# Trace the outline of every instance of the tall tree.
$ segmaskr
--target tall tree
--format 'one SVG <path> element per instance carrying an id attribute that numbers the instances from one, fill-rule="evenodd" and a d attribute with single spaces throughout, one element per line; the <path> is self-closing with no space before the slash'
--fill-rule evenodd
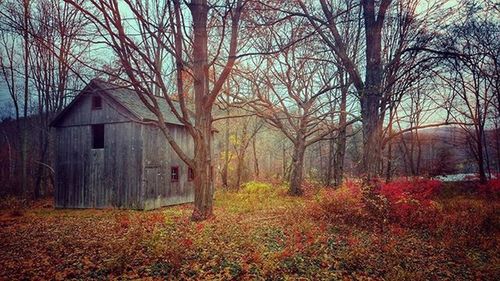
<path id="1" fill-rule="evenodd" d="M 387 105 L 391 92 L 387 87 L 399 81 L 392 79 L 388 79 L 391 72 L 396 73 L 397 68 L 404 60 L 413 58 L 414 54 L 406 51 L 416 45 L 425 46 L 431 37 L 425 35 L 425 31 L 428 25 L 424 20 L 433 21 L 437 19 L 429 14 L 440 7 L 440 3 L 429 6 L 425 12 L 417 13 L 418 0 L 402 0 L 398 1 L 388 0 L 334 1 L 318 0 L 318 2 L 308 2 L 297 0 L 301 10 L 290 11 L 290 14 L 307 18 L 329 50 L 348 74 L 349 78 L 356 90 L 361 112 L 363 139 L 363 170 L 367 179 L 378 176 L 381 170 L 381 161 L 383 126 Z M 351 50 L 349 41 L 353 34 L 364 37 L 362 48 Z M 342 28 L 345 24 L 357 24 L 357 30 Z M 349 15 L 347 21 L 344 15 Z"/>
<path id="2" fill-rule="evenodd" d="M 452 54 L 444 63 L 444 68 L 440 77 L 445 81 L 451 92 L 452 117 L 460 123 L 469 136 L 471 149 L 476 160 L 480 181 L 484 183 L 487 179 L 487 170 L 486 129 L 493 126 L 498 115 L 498 97 L 499 73 L 498 75 L 500 52 L 500 46 L 497 39 L 500 32 L 500 25 L 493 19 L 495 15 L 489 15 L 484 6 L 472 4 L 466 12 L 465 21 L 457 22 L 451 26 L 449 34 L 445 38 L 444 49 Z"/>
<path id="3" fill-rule="evenodd" d="M 254 113 L 263 118 L 272 126 L 281 131 L 293 145 L 289 194 L 294 195 L 301 195 L 303 191 L 301 187 L 303 179 L 304 155 L 307 147 L 323 139 L 333 131 L 339 128 L 326 121 L 328 116 L 336 113 L 328 110 L 329 106 L 333 101 L 324 98 L 326 93 L 338 88 L 335 78 L 336 73 L 325 67 L 325 63 L 313 56 L 315 45 L 315 41 L 307 39 L 303 42 L 289 47 L 276 56 L 264 58 L 258 64 L 258 69 L 248 77 L 251 82 L 251 95 L 247 99 L 245 104 L 251 107 Z M 290 42 L 296 41 L 296 38 L 286 38 L 285 41 Z M 297 31 L 292 36 L 304 36 Z M 287 36 L 282 34 L 278 38 L 282 39 Z"/>
<path id="4" fill-rule="evenodd" d="M 246 1 L 226 1 L 221 5 L 202 0 L 192 0 L 188 2 L 182 2 L 178 0 L 166 1 L 141 1 L 93 0 L 89 3 L 82 4 L 72 0 L 65 0 L 89 18 L 103 34 L 108 44 L 120 61 L 125 73 L 121 79 L 133 88 L 146 107 L 158 117 L 155 123 L 178 155 L 194 172 L 195 199 L 192 219 L 201 221 L 213 215 L 213 198 L 214 186 L 213 179 L 212 148 L 213 144 L 212 113 L 213 105 L 233 67 L 236 60 L 241 17 Z M 158 102 L 165 102 L 181 123 L 185 125 L 194 140 L 194 156 L 190 157 L 188 151 L 183 151 L 175 141 L 165 124 L 165 120 L 159 109 Z M 190 116 L 185 94 L 192 89 L 194 104 L 194 115 Z M 172 80 L 176 81 L 174 90 L 180 106 L 176 108 L 169 86 Z M 184 85 L 186 72 L 192 77 L 192 85 Z M 168 65 L 166 59 L 158 59 L 162 55 L 171 57 L 174 65 Z M 171 68 L 175 74 L 175 80 L 168 75 L 167 67 Z M 154 95 L 158 90 L 165 99 L 156 99 Z M 156 53 L 160 47 L 163 51 L 160 55 Z"/>

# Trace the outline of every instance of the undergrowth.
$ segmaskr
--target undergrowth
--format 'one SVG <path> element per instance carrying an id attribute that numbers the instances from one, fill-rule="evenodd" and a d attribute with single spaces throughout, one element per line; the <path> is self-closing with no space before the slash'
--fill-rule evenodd
<path id="1" fill-rule="evenodd" d="M 188 219 L 192 209 L 190 204 L 146 212 L 119 210 L 56 210 L 39 207 L 26 208 L 24 216 L 14 217 L 3 211 L 0 222 L 0 240 L 2 247 L 0 254 L 0 279 L 113 279 L 224 280 L 435 280 L 495 280 L 499 275 L 499 206 L 494 187 L 477 187 L 474 192 L 442 196 L 445 186 L 438 182 L 421 180 L 381 184 L 375 193 L 384 203 L 377 208 L 386 215 L 382 220 L 367 207 L 360 184 L 348 180 L 340 189 L 306 187 L 306 197 L 287 196 L 286 186 L 254 182 L 247 183 L 238 191 L 217 191 L 215 198 L 215 218 L 201 222 L 193 222 Z"/>

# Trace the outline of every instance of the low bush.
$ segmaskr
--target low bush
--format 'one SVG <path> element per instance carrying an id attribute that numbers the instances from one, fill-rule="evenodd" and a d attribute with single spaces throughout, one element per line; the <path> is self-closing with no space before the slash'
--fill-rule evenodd
<path id="1" fill-rule="evenodd" d="M 362 225 L 368 218 L 368 214 L 364 206 L 359 185 L 353 182 L 348 181 L 337 189 L 324 189 L 319 192 L 317 196 L 317 204 L 315 204 L 310 208 L 312 216 L 317 219 L 334 223 L 342 223 L 350 225 Z"/>
<path id="2" fill-rule="evenodd" d="M 13 216 L 22 216 L 24 212 L 24 210 L 28 207 L 28 203 L 25 199 L 21 199 L 18 197 L 9 196 L 0 199 L 0 210 L 8 210 L 10 215 Z"/>
<path id="3" fill-rule="evenodd" d="M 495 200 L 500 198 L 500 179 L 490 179 L 486 184 L 480 185 L 479 184 L 478 190 L 479 194 L 485 197 L 486 199 Z"/>
<path id="4" fill-rule="evenodd" d="M 391 202 L 395 202 L 409 198 L 421 201 L 431 200 L 436 196 L 440 189 L 442 184 L 439 180 L 416 179 L 412 180 L 401 180 L 395 181 L 381 185 L 380 193 L 387 197 Z"/>
<path id="5" fill-rule="evenodd" d="M 398 224 L 404 227 L 412 228 L 427 229 L 437 223 L 440 218 L 440 207 L 438 203 L 433 200 L 438 193 L 442 185 L 440 181 L 434 180 L 416 179 L 410 180 L 401 180 L 381 185 L 380 193 L 388 199 L 390 208 L 388 216 L 390 221 Z"/>
<path id="6" fill-rule="evenodd" d="M 242 192 L 249 193 L 265 193 L 270 192 L 273 188 L 274 187 L 270 184 L 266 183 L 251 181 L 242 185 Z"/>

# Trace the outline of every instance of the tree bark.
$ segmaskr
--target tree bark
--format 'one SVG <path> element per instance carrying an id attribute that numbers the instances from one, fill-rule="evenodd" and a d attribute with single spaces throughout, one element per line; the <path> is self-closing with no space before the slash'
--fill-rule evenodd
<path id="1" fill-rule="evenodd" d="M 213 194 L 214 190 L 213 177 L 213 168 L 211 156 L 212 145 L 211 124 L 211 114 L 209 113 L 198 119 L 197 117 L 197 127 L 201 133 L 200 133 L 195 140 L 195 154 L 194 161 L 195 169 L 194 188 L 195 192 L 194 205 L 194 210 L 191 218 L 196 221 L 204 220 L 213 216 Z"/>
<path id="2" fill-rule="evenodd" d="M 192 220 L 205 220 L 213 215 L 213 186 L 212 168 L 213 168 L 211 156 L 212 148 L 212 115 L 211 117 L 212 104 L 209 100 L 208 57 L 208 39 L 207 26 L 208 6 L 206 0 L 194 0 L 188 5 L 192 15 L 194 36 L 193 43 L 193 73 L 194 85 L 195 107 L 195 127 L 196 127 L 194 159 L 195 171 L 194 187 L 195 191 L 194 210 L 192 216 Z"/>
<path id="3" fill-rule="evenodd" d="M 483 184 L 487 182 L 484 157 L 483 144 L 484 128 L 480 125 L 479 124 L 479 128 L 476 132 L 476 139 L 477 153 L 476 158 L 477 156 L 477 163 L 479 172 L 479 176 L 480 184 L 481 182 Z"/>
<path id="4" fill-rule="evenodd" d="M 259 170 L 259 166 L 256 147 L 257 136 L 255 136 L 252 142 L 253 155 L 254 161 L 254 178 L 255 180 L 259 179 L 259 175 L 260 171 Z"/>
<path id="5" fill-rule="evenodd" d="M 306 147 L 304 138 L 299 136 L 294 144 L 294 152 L 292 158 L 292 169 L 290 177 L 290 183 L 289 194 L 295 196 L 299 196 L 303 194 L 303 191 L 301 186 L 303 178 L 303 166 L 305 150 Z"/>
<path id="6" fill-rule="evenodd" d="M 224 144 L 224 160 L 221 175 L 222 184 L 224 187 L 228 187 L 228 176 L 229 156 L 229 119 L 226 119 L 225 122 Z M 227 111 L 227 115 L 229 116 L 229 111 Z"/>
<path id="7" fill-rule="evenodd" d="M 381 154 L 381 147 L 382 123 L 380 105 L 382 94 L 383 71 L 381 55 L 382 29 L 386 12 L 392 0 L 382 0 L 377 13 L 374 0 L 365 0 L 361 2 L 363 9 L 363 15 L 365 30 L 366 51 L 365 49 L 366 61 L 365 84 L 360 94 L 363 140 L 363 166 L 367 180 L 378 176 L 380 170 Z"/>
<path id="8" fill-rule="evenodd" d="M 341 86 L 341 90 L 342 94 L 341 99 L 340 110 L 341 110 L 339 122 L 339 131 L 337 139 L 337 143 L 335 157 L 336 157 L 335 161 L 334 174 L 334 186 L 339 187 L 343 184 L 344 168 L 344 163 L 346 148 L 347 128 L 347 102 L 348 86 L 342 82 Z"/>
<path id="9" fill-rule="evenodd" d="M 24 18 L 23 26 L 24 60 L 24 96 L 23 115 L 24 119 L 21 126 L 21 178 L 21 193 L 24 195 L 27 191 L 28 184 L 27 163 L 28 145 L 27 141 L 28 137 L 27 124 L 28 107 L 29 97 L 29 46 L 29 30 L 28 30 L 30 14 L 30 0 L 23 0 Z"/>
<path id="10" fill-rule="evenodd" d="M 332 132 L 328 141 L 328 157 L 327 162 L 328 160 L 327 167 L 326 176 L 324 181 L 325 185 L 330 186 L 332 182 L 332 178 L 334 177 L 334 167 L 336 164 L 336 160 L 335 162 L 336 157 L 335 152 L 335 140 L 333 139 L 334 135 Z"/>

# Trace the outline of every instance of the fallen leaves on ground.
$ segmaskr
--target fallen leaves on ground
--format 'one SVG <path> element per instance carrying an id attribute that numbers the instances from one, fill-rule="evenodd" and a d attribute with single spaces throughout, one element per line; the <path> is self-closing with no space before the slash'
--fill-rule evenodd
<path id="1" fill-rule="evenodd" d="M 400 219 L 381 223 L 373 220 L 359 208 L 355 193 L 350 186 L 343 190 L 318 189 L 310 195 L 300 198 L 287 196 L 283 186 L 251 186 L 239 191 L 217 191 L 215 203 L 215 218 L 201 222 L 189 221 L 192 205 L 175 206 L 147 212 L 126 210 L 55 210 L 49 201 L 43 201 L 17 215 L 13 215 L 7 210 L 0 211 L 0 280 L 32 279 L 53 279 L 57 280 L 76 279 L 94 280 L 109 279 L 190 280 L 424 280 L 496 280 L 500 273 L 498 214 L 499 200 L 489 201 L 479 198 L 458 197 L 434 202 L 432 210 L 440 213 L 438 224 L 454 223 L 453 227 L 438 225 L 433 229 L 417 227 L 411 223 L 402 223 Z M 474 220 L 481 218 L 492 220 L 488 226 L 461 222 L 468 218 Z M 472 227 L 478 228 L 475 233 L 467 230 Z"/>

